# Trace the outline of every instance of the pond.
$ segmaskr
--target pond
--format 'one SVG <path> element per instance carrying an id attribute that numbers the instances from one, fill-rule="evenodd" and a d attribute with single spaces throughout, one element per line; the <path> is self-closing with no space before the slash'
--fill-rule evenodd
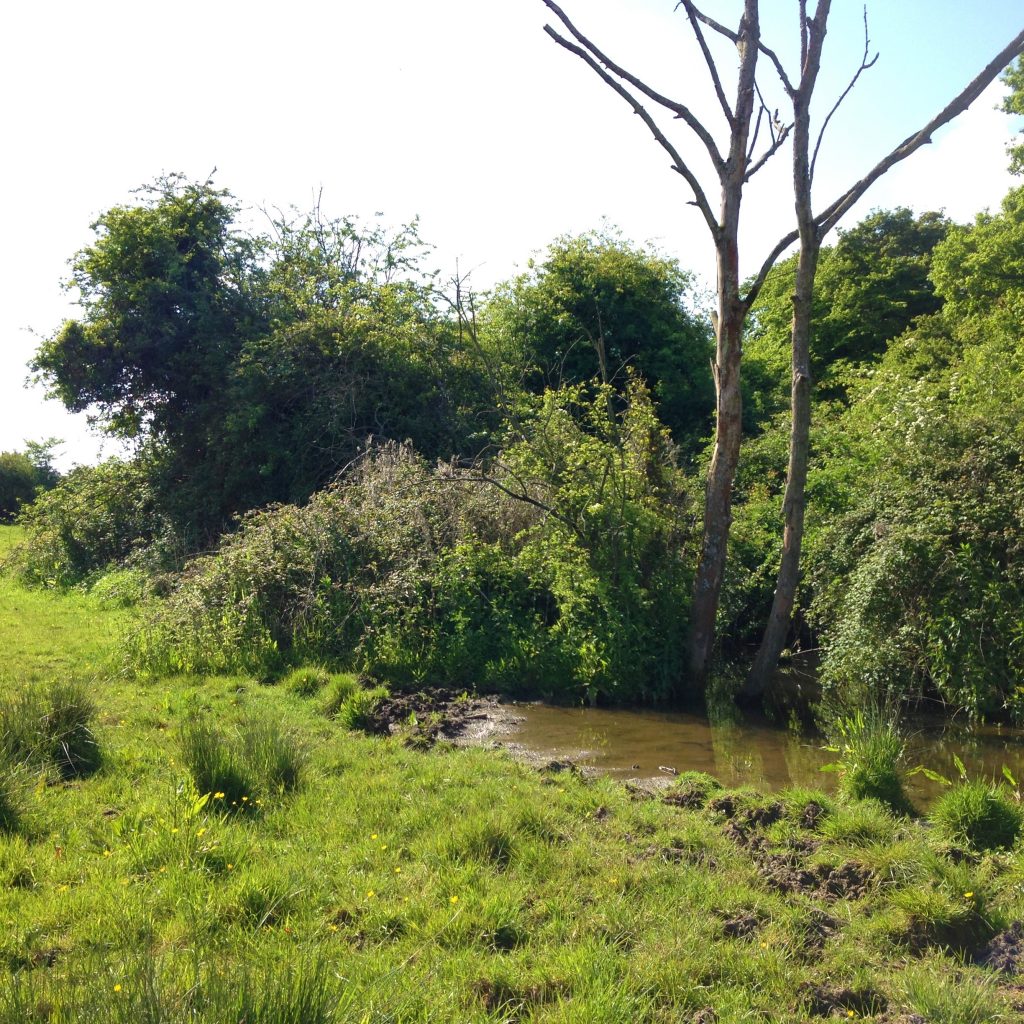
<path id="1" fill-rule="evenodd" d="M 570 760 L 586 768 L 621 779 L 670 778 L 674 771 L 699 770 L 709 773 L 730 787 L 749 784 L 768 791 L 796 785 L 830 791 L 836 787 L 836 775 L 820 770 L 837 756 L 823 749 L 824 739 L 752 716 L 717 725 L 700 715 L 669 711 L 555 707 L 538 704 L 509 705 L 502 744 L 536 761 Z M 906 768 L 922 765 L 949 778 L 958 778 L 953 755 L 961 758 L 971 777 L 1001 778 L 1004 765 L 1024 785 L 1024 731 L 997 725 L 969 728 L 945 721 L 923 719 L 907 725 Z M 907 780 L 908 793 L 921 807 L 927 806 L 943 787 L 918 773 Z"/>

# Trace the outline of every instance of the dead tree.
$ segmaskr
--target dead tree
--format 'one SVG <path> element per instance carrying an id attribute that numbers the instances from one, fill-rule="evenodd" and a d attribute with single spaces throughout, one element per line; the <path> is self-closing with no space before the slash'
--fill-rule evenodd
<path id="1" fill-rule="evenodd" d="M 779 68 L 782 84 L 793 104 L 793 170 L 795 207 L 799 236 L 799 246 L 791 331 L 791 427 L 787 480 L 783 505 L 783 547 L 772 606 L 760 646 L 747 677 L 745 693 L 756 696 L 766 690 L 788 635 L 799 579 L 805 508 L 805 492 L 810 450 L 811 398 L 810 351 L 813 284 L 822 240 L 879 177 L 931 140 L 933 133 L 967 109 L 1024 48 L 1024 31 L 1018 34 L 966 87 L 923 127 L 885 156 L 869 173 L 818 214 L 813 213 L 812 188 L 816 160 L 828 122 L 862 74 L 878 57 L 871 59 L 866 10 L 864 22 L 864 50 L 860 66 L 822 124 L 812 151 L 809 103 L 819 69 L 832 0 L 819 0 L 813 18 L 806 17 L 806 0 L 800 0 L 802 72 L 794 85 Z"/>
<path id="2" fill-rule="evenodd" d="M 694 589 L 689 658 L 692 683 L 705 684 L 715 638 L 715 622 L 725 568 L 733 486 L 741 441 L 740 357 L 742 332 L 748 312 L 778 256 L 800 238 L 801 252 L 793 326 L 793 430 L 786 502 L 787 516 L 783 568 L 770 623 L 771 636 L 758 660 L 758 674 L 775 666 L 782 643 L 775 650 L 777 621 L 784 621 L 783 640 L 789 623 L 799 564 L 810 417 L 809 337 L 811 297 L 821 239 L 883 173 L 924 144 L 935 130 L 965 109 L 1024 46 L 1024 33 L 1007 46 L 943 112 L 890 153 L 871 172 L 818 215 L 812 215 L 810 194 L 814 164 L 822 134 L 839 102 L 826 119 L 811 155 L 809 108 L 817 77 L 831 2 L 820 0 L 814 18 L 807 17 L 807 0 L 798 0 L 801 37 L 801 70 L 795 86 L 776 53 L 761 39 L 758 0 L 746 0 L 738 27 L 734 31 L 705 14 L 690 0 L 679 0 L 703 56 L 730 136 L 726 152 L 720 150 L 711 132 L 684 103 L 662 95 L 608 57 L 578 29 L 555 2 L 544 0 L 569 36 L 548 25 L 544 29 L 560 46 L 577 56 L 630 105 L 671 159 L 671 168 L 683 177 L 715 243 L 717 271 L 716 353 L 713 368 L 716 391 L 716 430 L 706 489 L 702 542 Z M 738 232 L 744 186 L 796 131 L 801 133 L 794 150 L 794 192 L 798 227 L 777 242 L 744 292 L 739 269 Z M 680 119 L 706 150 L 718 179 L 719 203 L 717 216 L 697 175 L 642 102 L 640 96 Z M 758 59 L 767 59 L 793 104 L 793 120 L 783 125 L 764 103 L 757 77 Z M 739 55 L 734 101 L 730 103 L 704 29 L 731 41 Z M 758 145 L 762 125 L 768 134 L 759 150 Z M 860 71 L 838 101 L 846 97 Z"/>

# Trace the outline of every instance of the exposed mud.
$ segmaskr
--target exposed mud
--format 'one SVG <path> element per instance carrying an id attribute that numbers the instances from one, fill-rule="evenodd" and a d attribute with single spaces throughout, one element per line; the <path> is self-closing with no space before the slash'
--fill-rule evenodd
<path id="1" fill-rule="evenodd" d="M 751 936 L 760 926 L 762 922 L 758 916 L 752 913 L 742 913 L 728 919 L 723 923 L 722 930 L 723 936 L 727 938 L 745 938 Z"/>
<path id="2" fill-rule="evenodd" d="M 1016 921 L 1005 931 L 995 936 L 979 951 L 975 959 L 978 964 L 1009 975 L 1017 975 L 1024 972 L 1024 922 Z"/>
<path id="3" fill-rule="evenodd" d="M 863 988 L 855 989 L 805 983 L 799 990 L 802 1005 L 806 1012 L 813 1016 L 825 1017 L 838 1013 L 848 1015 L 851 1010 L 855 1016 L 862 1016 L 884 1012 L 887 1007 L 887 1001 L 884 995 L 872 988 Z"/>
<path id="4" fill-rule="evenodd" d="M 470 697 L 448 690 L 434 688 L 412 693 L 396 693 L 380 701 L 374 712 L 371 730 L 384 735 L 403 735 L 408 745 L 430 747 L 441 739 L 464 744 L 482 744 L 493 737 L 512 730 L 517 719 L 496 697 Z"/>

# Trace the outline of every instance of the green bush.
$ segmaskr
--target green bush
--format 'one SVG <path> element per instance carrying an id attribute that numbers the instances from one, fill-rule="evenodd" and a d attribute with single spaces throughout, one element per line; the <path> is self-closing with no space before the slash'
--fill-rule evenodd
<path id="1" fill-rule="evenodd" d="M 131 642 L 131 659 L 143 671 L 243 671 L 264 674 L 290 664 L 354 665 L 373 676 L 407 687 L 427 683 L 537 695 L 564 700 L 663 700 L 678 695 L 690 589 L 688 501 L 665 429 L 658 423 L 648 393 L 634 380 L 625 412 L 613 415 L 609 390 L 591 400 L 582 386 L 548 394 L 524 415 L 498 463 L 430 469 L 407 449 L 391 444 L 372 452 L 346 481 L 314 496 L 305 507 L 281 506 L 250 515 L 214 554 L 195 560 L 179 578 L 169 599 L 155 606 Z"/>
<path id="2" fill-rule="evenodd" d="M 1001 788 L 979 781 L 971 781 L 955 786 L 943 793 L 928 815 L 939 833 L 950 841 L 978 851 L 985 851 L 1012 847 L 1020 834 L 1024 818 L 1020 805 Z"/>
<path id="3" fill-rule="evenodd" d="M 10 521 L 18 514 L 22 507 L 31 503 L 35 497 L 39 483 L 36 471 L 30 459 L 24 453 L 10 452 L 0 452 L 0 522 Z"/>
<path id="4" fill-rule="evenodd" d="M 172 558 L 169 527 L 159 512 L 148 480 L 146 460 L 141 457 L 128 461 L 112 459 L 93 467 L 78 466 L 23 511 L 18 521 L 25 527 L 25 542 L 16 550 L 13 562 L 20 577 L 28 584 L 63 587 L 79 584 L 112 569 L 143 559 L 159 562 Z"/>

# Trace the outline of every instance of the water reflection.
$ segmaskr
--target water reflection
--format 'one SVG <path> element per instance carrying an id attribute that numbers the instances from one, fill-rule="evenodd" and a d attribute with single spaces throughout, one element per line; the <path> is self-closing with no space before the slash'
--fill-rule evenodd
<path id="1" fill-rule="evenodd" d="M 681 712 L 588 708 L 563 708 L 524 704 L 516 709 L 523 719 L 509 740 L 536 754 L 553 759 L 570 758 L 611 776 L 623 778 L 650 778 L 665 774 L 664 769 L 706 771 L 730 786 L 749 784 L 768 791 L 794 785 L 829 790 L 835 789 L 836 775 L 820 770 L 836 756 L 823 749 L 823 738 L 783 728 L 758 717 L 713 723 L 703 716 Z M 1021 730 L 992 726 L 970 730 L 945 723 L 922 721 L 908 727 L 907 768 L 920 765 L 955 779 L 954 754 L 964 762 L 971 777 L 1001 777 L 1004 765 L 1024 784 L 1024 743 Z M 926 806 L 942 788 L 920 773 L 908 779 L 908 790 L 919 805 Z"/>

